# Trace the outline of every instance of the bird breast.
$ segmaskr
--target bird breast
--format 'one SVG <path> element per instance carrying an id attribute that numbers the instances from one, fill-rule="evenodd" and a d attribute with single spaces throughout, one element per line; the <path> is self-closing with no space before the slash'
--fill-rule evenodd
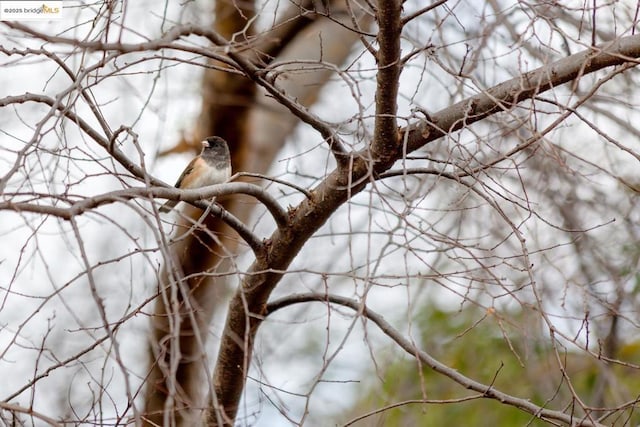
<path id="1" fill-rule="evenodd" d="M 223 183 L 230 177 L 230 168 L 219 169 L 215 168 L 209 168 L 206 173 L 203 173 L 196 177 L 190 184 L 188 188 L 198 188 L 211 185 Z"/>

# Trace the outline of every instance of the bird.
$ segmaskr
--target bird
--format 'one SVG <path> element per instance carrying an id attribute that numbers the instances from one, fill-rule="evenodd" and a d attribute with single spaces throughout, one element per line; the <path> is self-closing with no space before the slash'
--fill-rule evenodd
<path id="1" fill-rule="evenodd" d="M 202 141 L 202 152 L 192 160 L 186 167 L 176 182 L 175 187 L 181 189 L 193 189 L 211 185 L 220 184 L 226 182 L 231 175 L 231 162 L 229 149 L 227 143 L 223 138 L 216 136 L 211 136 Z M 176 200 L 168 200 L 158 209 L 162 213 L 168 213 L 180 202 Z"/>

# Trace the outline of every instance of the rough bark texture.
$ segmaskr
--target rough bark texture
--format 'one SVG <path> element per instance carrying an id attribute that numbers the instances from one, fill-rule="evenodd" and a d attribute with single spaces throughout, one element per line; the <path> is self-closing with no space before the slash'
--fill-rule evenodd
<path id="1" fill-rule="evenodd" d="M 384 0 L 379 2 L 377 19 L 379 30 L 377 39 L 379 47 L 376 58 L 378 64 L 376 98 L 376 117 L 373 140 L 371 146 L 373 157 L 382 160 L 388 160 L 396 156 L 399 148 L 397 135 L 397 122 L 396 117 L 399 80 L 402 67 L 400 53 L 400 35 L 402 30 L 401 21 L 401 2 L 397 0 Z"/>

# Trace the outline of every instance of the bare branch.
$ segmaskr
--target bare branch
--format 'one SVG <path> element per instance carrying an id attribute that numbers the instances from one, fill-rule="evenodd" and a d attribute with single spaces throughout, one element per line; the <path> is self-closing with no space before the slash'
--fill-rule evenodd
<path id="1" fill-rule="evenodd" d="M 640 53 L 640 34 L 621 38 L 609 43 L 585 50 L 502 83 L 474 96 L 459 102 L 431 115 L 429 120 L 416 123 L 400 131 L 407 134 L 407 152 L 411 152 L 434 140 L 485 118 L 490 115 L 500 111 L 508 111 L 518 103 L 550 89 L 571 81 L 576 78 L 610 66 L 620 65 L 629 62 L 636 63 Z"/>
<path id="2" fill-rule="evenodd" d="M 346 152 L 341 139 L 334 130 L 319 118 L 300 105 L 297 101 L 292 99 L 272 82 L 265 74 L 263 70 L 254 64 L 230 45 L 228 41 L 215 32 L 206 29 L 191 27 L 193 33 L 207 38 L 216 46 L 224 47 L 229 57 L 236 63 L 238 68 L 245 72 L 248 77 L 259 85 L 264 88 L 293 114 L 318 131 L 329 144 L 333 152 L 341 159 Z"/>
<path id="3" fill-rule="evenodd" d="M 44 422 L 53 427 L 57 427 L 62 426 L 57 421 L 49 417 L 30 408 L 26 408 L 16 405 L 9 403 L 0 401 L 0 409 L 1 409 L 15 413 L 22 413 L 31 417 L 36 418 Z"/>
<path id="4" fill-rule="evenodd" d="M 372 416 L 380 414 L 389 410 L 413 404 L 428 404 L 437 405 L 461 403 L 485 398 L 485 395 L 476 394 L 459 398 L 445 399 L 417 399 L 407 400 L 387 405 L 356 417 L 341 425 L 344 427 L 352 426 L 356 423 Z"/>
<path id="5" fill-rule="evenodd" d="M 285 226 L 288 220 L 288 215 L 269 194 L 259 187 L 248 183 L 227 183 L 190 190 L 184 190 L 168 187 L 131 188 L 83 198 L 77 201 L 71 201 L 66 198 L 57 197 L 50 195 L 42 195 L 43 198 L 50 198 L 59 199 L 71 205 L 66 208 L 33 203 L 8 201 L 0 203 L 0 210 L 10 210 L 18 212 L 30 212 L 55 216 L 66 220 L 70 220 L 102 205 L 140 198 L 154 197 L 178 200 L 188 202 L 203 210 L 210 210 L 211 214 L 221 219 L 237 232 L 254 251 L 258 257 L 262 252 L 263 244 L 250 229 L 233 215 L 218 205 L 212 205 L 204 200 L 217 196 L 239 193 L 251 195 L 261 200 L 273 215 L 274 219 L 279 226 Z M 20 194 L 4 193 L 8 196 L 20 196 Z"/>
<path id="6" fill-rule="evenodd" d="M 233 181 L 237 177 L 245 177 L 243 176 L 249 177 L 258 178 L 276 183 L 293 188 L 303 194 L 308 198 L 311 198 L 312 196 L 311 192 L 304 188 L 293 183 L 289 182 L 276 178 L 267 176 L 262 174 L 246 172 L 238 172 L 231 177 L 228 181 Z"/>
<path id="7" fill-rule="evenodd" d="M 84 132 L 108 152 L 127 170 L 133 174 L 133 176 L 144 182 L 148 179 L 151 184 L 156 185 L 167 185 L 167 184 L 148 175 L 144 169 L 131 160 L 118 148 L 108 139 L 103 136 L 70 108 L 61 102 L 45 95 L 26 93 L 24 95 L 16 96 L 11 96 L 0 99 L 0 107 L 18 103 L 34 102 L 46 104 L 58 111 L 65 117 L 75 124 Z"/>
<path id="8" fill-rule="evenodd" d="M 122 43 L 120 42 L 112 43 L 100 41 L 88 41 L 47 34 L 25 25 L 18 22 L 5 21 L 2 23 L 10 28 L 18 30 L 44 41 L 81 48 L 88 51 L 105 52 L 116 52 L 121 54 L 170 49 L 199 54 L 209 58 L 215 59 L 228 65 L 234 65 L 224 53 L 224 44 L 217 45 L 220 47 L 219 53 L 209 48 L 205 49 L 191 46 L 173 43 L 184 37 L 191 35 L 202 35 L 211 31 L 192 25 L 182 25 L 176 26 L 171 29 L 160 38 L 148 42 L 132 43 Z M 223 40 L 219 35 L 219 40 Z"/>
<path id="9" fill-rule="evenodd" d="M 465 376 L 458 371 L 442 363 L 423 350 L 416 347 L 411 341 L 407 339 L 381 316 L 367 307 L 364 303 L 345 297 L 335 295 L 311 293 L 287 296 L 269 303 L 266 309 L 267 314 L 271 314 L 279 309 L 296 304 L 310 302 L 319 302 L 337 304 L 352 309 L 377 325 L 381 331 L 395 342 L 411 356 L 417 358 L 435 371 L 448 377 L 468 389 L 481 393 L 483 397 L 496 400 L 502 403 L 524 410 L 537 418 L 545 420 L 557 420 L 572 426 L 591 427 L 604 427 L 603 424 L 592 422 L 585 418 L 579 418 L 574 415 L 552 410 L 536 405 L 528 400 L 514 397 L 497 389 L 492 385 L 485 385 Z"/>
<path id="10" fill-rule="evenodd" d="M 404 17 L 401 21 L 403 26 L 412 20 L 424 14 L 425 14 L 439 6 L 447 2 L 449 0 L 438 0 L 433 3 L 418 10 Z"/>

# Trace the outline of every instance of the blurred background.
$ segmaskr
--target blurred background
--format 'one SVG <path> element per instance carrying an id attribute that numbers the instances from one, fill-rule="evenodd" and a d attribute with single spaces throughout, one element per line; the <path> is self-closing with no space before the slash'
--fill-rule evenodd
<path id="1" fill-rule="evenodd" d="M 169 304 L 163 286 L 177 270 L 198 304 L 196 341 L 180 343 L 184 356 L 197 354 L 204 362 L 185 374 L 199 377 L 192 390 L 209 390 L 230 297 L 255 258 L 245 243 L 219 220 L 207 218 L 204 230 L 195 227 L 202 211 L 185 206 L 167 217 L 156 213 L 161 200 L 140 196 L 92 206 L 103 194 L 150 185 L 156 179 L 172 184 L 208 134 L 224 136 L 232 150 L 234 171 L 266 175 L 280 182 L 248 177 L 243 180 L 262 186 L 285 208 L 298 206 L 306 196 L 287 182 L 311 191 L 337 166 L 322 135 L 240 71 L 227 54 L 229 49 L 244 55 L 292 100 L 342 138 L 350 151 L 368 148 L 376 119 L 376 11 L 384 2 L 277 0 L 161 2 L 68 2 L 62 19 L 46 22 L 0 22 L 0 412 L 0 423 L 7 425 L 87 424 L 116 425 L 145 423 L 144 408 L 166 408 L 166 395 L 155 403 L 148 386 L 163 375 L 153 342 L 160 342 L 158 331 L 179 331 L 180 325 L 164 325 Z M 299 252 L 271 296 L 271 300 L 309 292 L 353 298 L 379 314 L 418 347 L 465 376 L 541 406 L 612 425 L 638 425 L 640 418 L 635 410 L 640 389 L 638 295 L 640 152 L 638 73 L 630 57 L 625 64 L 584 75 L 451 133 L 407 154 L 392 167 L 393 176 L 375 181 L 340 207 Z M 359 312 L 327 303 L 295 304 L 268 315 L 258 333 L 236 425 L 266 426 L 389 425 L 548 425 L 523 410 L 484 398 L 415 360 Z M 397 117 L 400 128 L 431 120 L 431 115 L 500 83 L 596 46 L 606 46 L 636 33 L 638 4 L 632 1 L 581 2 L 467 1 L 422 2 L 403 1 L 402 57 Z M 252 198 L 233 195 L 219 201 L 261 239 L 272 235 L 276 226 L 264 207 Z M 229 46 L 215 46 L 191 28 L 211 29 L 229 41 Z M 87 205 L 67 219 L 54 210 Z"/>

